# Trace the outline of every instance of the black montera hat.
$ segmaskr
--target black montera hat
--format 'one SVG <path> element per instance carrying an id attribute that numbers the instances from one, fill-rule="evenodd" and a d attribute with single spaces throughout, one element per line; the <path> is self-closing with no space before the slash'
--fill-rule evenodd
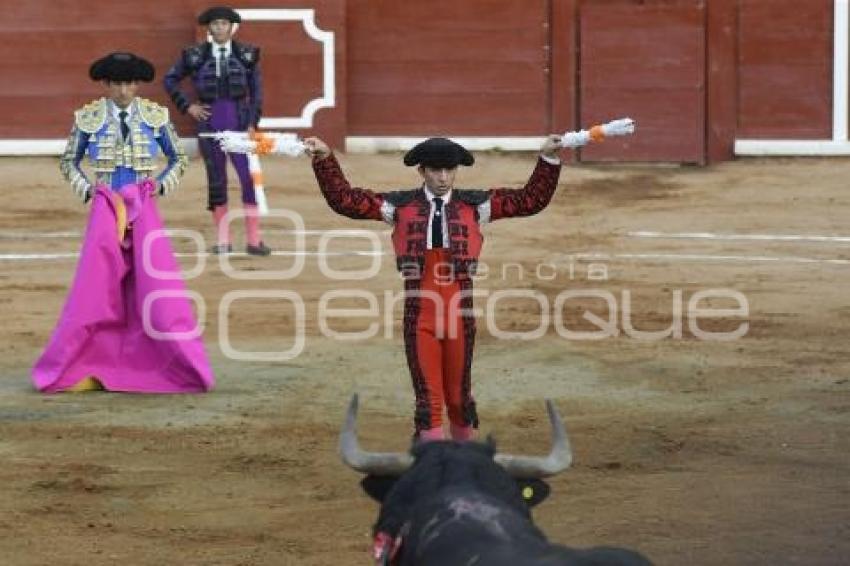
<path id="1" fill-rule="evenodd" d="M 90 78 L 95 81 L 106 80 L 114 82 L 125 82 L 140 81 L 149 82 L 154 79 L 155 73 L 153 65 L 145 59 L 128 52 L 113 52 L 99 59 L 90 66 L 89 73 Z"/>
<path id="2" fill-rule="evenodd" d="M 234 10 L 228 7 L 212 7 L 200 14 L 198 18 L 198 23 L 204 25 L 208 25 L 214 20 L 221 19 L 230 21 L 232 23 L 241 23 L 241 16 Z"/>
<path id="3" fill-rule="evenodd" d="M 459 165 L 470 166 L 474 164 L 474 158 L 471 153 L 459 144 L 448 139 L 439 137 L 428 139 L 418 144 L 404 155 L 404 164 L 408 166 L 419 165 L 436 168 L 454 168 Z"/>

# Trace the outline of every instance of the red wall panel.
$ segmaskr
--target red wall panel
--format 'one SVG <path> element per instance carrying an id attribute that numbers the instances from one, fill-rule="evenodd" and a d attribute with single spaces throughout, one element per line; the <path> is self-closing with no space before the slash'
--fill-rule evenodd
<path id="1" fill-rule="evenodd" d="M 550 43 L 551 47 L 549 71 L 550 81 L 550 118 L 549 131 L 560 134 L 581 128 L 578 122 L 578 101 L 579 97 L 578 76 L 578 12 L 579 0 L 553 0 L 551 4 Z M 568 152 L 563 155 L 568 159 L 576 160 L 576 152 Z"/>
<path id="2" fill-rule="evenodd" d="M 70 128 L 73 110 L 90 100 L 103 95 L 103 86 L 88 79 L 88 67 L 93 60 L 111 51 L 128 50 L 143 56 L 154 64 L 158 75 L 153 83 L 141 85 L 139 94 L 168 105 L 182 135 L 191 135 L 194 129 L 188 118 L 179 115 L 162 88 L 161 77 L 176 60 L 181 50 L 203 35 L 195 17 L 210 4 L 204 1 L 147 0 L 143 6 L 134 1 L 102 2 L 95 11 L 89 3 L 62 0 L 56 1 L 39 0 L 16 4 L 13 22 L 0 29 L 4 58 L 2 65 L 4 87 L 0 94 L 0 138 L 56 138 L 66 136 Z M 244 22 L 236 38 L 259 44 L 262 50 L 261 68 L 265 77 L 266 115 L 298 115 L 303 104 L 322 93 L 320 45 L 307 37 L 300 23 L 280 22 L 274 23 Z M 318 27 L 336 32 L 338 108 L 320 111 L 316 117 L 316 129 L 339 145 L 345 132 L 345 0 L 312 1 L 308 3 L 286 0 L 252 0 L 249 8 L 316 8 Z M 242 8 L 242 3 L 232 3 L 233 8 Z"/>
<path id="3" fill-rule="evenodd" d="M 518 2 L 510 0 L 434 0 L 427 2 L 399 2 L 395 0 L 348 0 L 348 18 L 349 134 L 382 136 L 453 135 L 542 135 L 548 128 L 548 78 L 546 74 L 548 33 L 548 2 L 541 0 Z"/>
<path id="4" fill-rule="evenodd" d="M 738 78 L 737 67 L 737 44 L 738 0 L 712 0 L 706 4 L 707 92 L 706 116 L 707 140 L 707 160 L 711 162 L 727 160 L 734 158 L 734 143 L 736 135 Z"/>
<path id="5" fill-rule="evenodd" d="M 581 8 L 580 115 L 583 126 L 625 116 L 636 119 L 638 127 L 636 136 L 607 140 L 604 144 L 588 146 L 581 154 L 582 160 L 612 160 L 705 162 L 705 12 L 703 2 L 677 2 L 633 3 L 614 5 L 584 3 Z"/>
<path id="6" fill-rule="evenodd" d="M 3 88 L 0 92 L 0 138 L 50 138 L 66 136 L 71 126 L 72 111 L 83 103 L 103 94 L 103 86 L 88 79 L 88 68 L 93 60 L 111 51 L 130 50 L 145 56 L 155 65 L 159 79 L 174 52 L 168 53 L 168 47 L 181 45 L 192 40 L 192 27 L 178 20 L 192 17 L 191 10 L 184 6 L 174 6 L 167 10 L 161 9 L 168 3 L 152 1 L 152 5 L 161 4 L 160 9 L 141 11 L 129 2 L 105 3 L 96 10 L 82 2 L 62 1 L 50 2 L 37 1 L 17 3 L 13 15 L 0 30 L 0 42 L 3 46 Z M 139 94 L 163 102 L 168 99 L 158 83 L 142 84 Z"/>
<path id="7" fill-rule="evenodd" d="M 739 0 L 739 76 L 740 86 L 738 138 L 778 138 L 823 139 L 832 137 L 833 0 Z"/>

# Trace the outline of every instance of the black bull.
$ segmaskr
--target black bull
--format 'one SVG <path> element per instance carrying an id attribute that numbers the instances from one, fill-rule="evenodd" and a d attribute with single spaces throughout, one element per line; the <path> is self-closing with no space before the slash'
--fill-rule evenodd
<path id="1" fill-rule="evenodd" d="M 410 454 L 366 452 L 360 449 L 355 430 L 358 400 L 356 394 L 351 401 L 340 439 L 341 455 L 346 464 L 367 476 L 363 483 L 364 489 L 383 504 L 374 530 L 401 544 L 389 555 L 392 544 L 387 546 L 383 564 L 427 566 L 611 565 L 642 566 L 651 564 L 646 558 L 633 551 L 611 547 L 573 549 L 548 542 L 544 534 L 532 522 L 530 506 L 544 499 L 549 489 L 541 478 L 553 475 L 569 467 L 572 459 L 570 446 L 563 423 L 553 404 L 546 401 L 554 442 L 548 457 L 531 457 L 497 454 L 493 443 L 463 443 L 448 441 L 415 444 Z"/>

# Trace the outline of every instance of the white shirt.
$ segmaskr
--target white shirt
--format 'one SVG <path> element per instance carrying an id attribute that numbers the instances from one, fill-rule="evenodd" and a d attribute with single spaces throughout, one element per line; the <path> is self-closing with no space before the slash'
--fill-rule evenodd
<path id="1" fill-rule="evenodd" d="M 449 241 L 448 234 L 448 229 L 445 211 L 447 206 L 451 199 L 452 193 L 452 189 L 440 197 L 437 197 L 427 186 L 423 186 L 426 197 L 430 205 L 430 210 L 427 231 L 427 249 L 433 249 L 432 238 L 432 228 L 435 217 L 436 206 L 434 202 L 435 198 L 441 198 L 443 202 L 442 211 L 440 221 L 442 225 L 443 243 L 446 248 Z"/>
<path id="2" fill-rule="evenodd" d="M 120 112 L 127 112 L 127 119 L 128 121 L 131 115 L 132 117 L 134 105 L 132 101 L 127 107 L 123 108 L 119 107 L 114 101 L 110 100 L 111 113 L 115 119 L 120 123 Z"/>
<path id="3" fill-rule="evenodd" d="M 225 50 L 223 54 L 225 58 L 229 57 L 232 51 L 232 41 L 228 40 L 225 44 L 219 44 L 213 41 L 209 42 L 211 43 L 213 55 L 216 59 L 216 75 L 221 77 L 222 62 L 221 57 L 222 55 L 221 48 L 224 48 Z"/>
<path id="4" fill-rule="evenodd" d="M 134 105 L 135 99 L 127 107 L 123 108 L 119 107 L 114 101 L 110 100 L 111 112 L 115 120 L 118 124 L 118 131 L 120 136 L 121 130 L 120 124 L 121 124 L 120 114 L 122 111 L 127 113 L 125 120 L 129 127 L 129 122 L 130 118 L 133 114 L 135 103 Z"/>

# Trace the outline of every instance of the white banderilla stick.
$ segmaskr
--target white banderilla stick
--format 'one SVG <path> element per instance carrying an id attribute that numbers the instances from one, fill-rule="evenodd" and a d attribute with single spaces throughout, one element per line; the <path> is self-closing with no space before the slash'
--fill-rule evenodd
<path id="1" fill-rule="evenodd" d="M 268 205 L 264 189 L 263 176 L 260 159 L 258 155 L 254 153 L 248 153 L 247 155 L 250 174 L 253 182 L 258 213 L 261 216 L 266 216 L 269 211 Z"/>

